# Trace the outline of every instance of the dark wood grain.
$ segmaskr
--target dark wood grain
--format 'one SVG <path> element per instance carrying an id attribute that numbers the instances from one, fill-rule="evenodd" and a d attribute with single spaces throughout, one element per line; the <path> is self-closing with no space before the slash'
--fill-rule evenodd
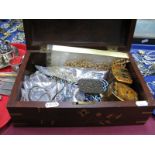
<path id="1" fill-rule="evenodd" d="M 148 118 L 151 114 L 151 109 L 147 108 L 138 108 L 130 107 L 122 108 L 124 107 L 116 108 L 112 107 L 114 108 L 85 108 L 80 109 L 76 108 L 72 108 L 62 109 L 58 108 L 54 109 L 55 108 L 47 109 L 43 108 L 38 112 L 37 113 L 37 109 L 29 109 L 29 110 L 24 108 L 20 109 L 20 113 L 11 112 L 11 113 L 13 117 L 14 115 L 13 120 L 16 126 L 104 126 L 132 124 L 144 124 L 147 120 Z M 32 114 L 33 112 L 33 115 L 27 115 L 28 112 Z"/>
<path id="2" fill-rule="evenodd" d="M 60 19 L 49 20 L 41 19 L 33 20 L 35 19 L 27 20 L 25 18 L 24 23 L 24 27 L 26 35 L 27 47 L 28 49 L 32 50 L 41 48 L 39 47 L 45 44 L 53 44 L 71 46 L 82 47 L 102 49 L 106 49 L 109 47 L 107 46 L 113 47 L 113 46 L 118 48 L 119 50 L 124 51 L 128 51 L 130 48 L 136 20 L 127 19 L 121 20 L 123 19 L 84 19 L 86 20 L 80 19 L 68 19 L 64 20 Z"/>
<path id="3" fill-rule="evenodd" d="M 128 35 L 127 40 L 127 48 L 129 52 L 130 50 L 133 39 L 133 36 L 136 24 L 136 19 L 132 19 L 131 24 L 130 26 Z"/>
<path id="4" fill-rule="evenodd" d="M 23 78 L 24 78 L 25 69 L 27 65 L 28 60 L 29 62 L 29 57 L 30 53 L 28 51 L 27 54 L 26 54 L 22 63 L 20 67 L 19 72 L 16 79 L 14 86 L 13 85 L 13 90 L 9 99 L 8 106 L 8 107 L 12 106 L 14 107 L 15 103 L 16 105 L 17 99 L 19 100 L 18 96 L 19 98 L 19 95 L 21 90 Z"/>

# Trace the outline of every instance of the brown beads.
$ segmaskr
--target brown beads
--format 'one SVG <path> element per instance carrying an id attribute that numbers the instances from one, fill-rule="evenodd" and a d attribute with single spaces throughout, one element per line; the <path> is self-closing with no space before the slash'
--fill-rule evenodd
<path id="1" fill-rule="evenodd" d="M 92 68 L 98 70 L 109 70 L 110 69 L 110 65 L 108 65 L 104 63 L 100 63 L 96 64 L 90 61 L 83 59 L 79 60 L 75 60 L 69 61 L 65 63 L 65 66 L 72 67 L 88 68 Z"/>

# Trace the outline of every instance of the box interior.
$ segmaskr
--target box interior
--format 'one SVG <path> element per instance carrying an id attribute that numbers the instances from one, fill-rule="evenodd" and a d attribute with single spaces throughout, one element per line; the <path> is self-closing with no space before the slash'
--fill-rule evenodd
<path id="1" fill-rule="evenodd" d="M 49 59 L 51 62 L 52 56 L 52 54 L 50 53 L 36 52 L 34 52 L 30 54 L 30 57 L 28 63 L 27 61 L 26 69 L 23 75 L 23 79 L 24 79 L 24 75 L 28 75 L 34 73 L 36 70 L 35 65 L 38 65 L 46 67 L 46 66 L 53 65 L 63 66 L 63 62 L 64 62 L 61 58 L 59 59 L 63 61 L 55 61 L 51 63 L 49 63 Z M 138 94 L 138 97 L 139 101 L 147 100 L 143 89 L 142 87 L 130 62 L 127 65 L 127 67 L 130 73 L 133 80 L 133 84 L 130 87 L 134 89 Z M 99 62 L 103 60 L 106 63 L 111 63 L 114 58 L 115 57 L 107 56 L 97 56 L 93 57 L 87 54 L 85 57 L 88 58 L 90 56 L 92 58 L 94 58 L 94 62 L 96 60 L 100 61 Z M 124 101 L 119 101 L 111 100 L 113 101 L 108 101 L 109 103 L 112 102 L 118 103 L 119 106 L 120 102 L 124 102 L 124 103 L 121 104 L 124 104 L 125 107 L 125 102 Z M 75 57 L 76 57 L 76 53 L 75 55 L 69 54 L 69 55 L 67 58 L 70 60 Z M 66 60 L 65 58 L 64 56 L 65 56 L 64 52 L 62 55 L 62 52 L 57 52 L 57 56 L 59 57 L 59 56 L 63 55 L 64 58 L 64 60 Z M 21 92 L 20 92 L 17 99 L 19 102 L 21 99 Z M 21 83 L 20 87 L 22 87 L 22 82 L 24 81 L 21 81 Z M 100 102 L 104 104 L 104 101 Z M 53 51 L 54 57 L 55 55 Z M 67 56 L 68 54 L 69 53 L 66 53 Z M 136 103 L 135 105 L 132 106 L 136 106 Z M 126 105 L 127 107 L 128 105 L 128 104 Z M 80 55 L 79 58 L 81 57 Z M 48 57 L 48 62 L 47 60 Z M 132 102 L 131 104 L 133 104 Z M 58 63 L 59 62 L 61 63 Z"/>

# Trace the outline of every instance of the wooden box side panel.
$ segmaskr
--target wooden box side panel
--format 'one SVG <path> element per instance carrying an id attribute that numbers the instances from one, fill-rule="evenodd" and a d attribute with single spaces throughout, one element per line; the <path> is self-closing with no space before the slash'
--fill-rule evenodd
<path id="1" fill-rule="evenodd" d="M 13 88 L 13 91 L 10 98 L 8 105 L 8 107 L 18 107 L 17 101 L 18 102 L 19 102 L 21 97 L 21 89 L 23 80 L 25 75 L 27 71 L 33 73 L 35 70 L 35 64 L 40 65 L 46 66 L 46 62 L 45 53 L 38 53 L 34 52 L 36 53 L 27 53 L 25 57 L 24 61 L 20 68 L 20 71 L 17 77 L 15 84 Z M 153 98 L 148 88 L 145 83 L 145 82 L 132 57 L 130 56 L 131 63 L 129 66 L 129 70 L 130 70 L 133 77 L 134 81 L 136 84 L 134 87 L 139 94 L 140 98 L 140 100 L 149 100 L 149 106 L 155 105 L 150 102 L 154 99 Z M 130 106 L 131 105 L 136 107 L 136 104 L 134 103 L 129 104 L 127 103 L 126 102 L 126 106 Z M 118 102 L 115 104 L 117 108 L 117 103 L 119 103 L 118 106 L 119 107 L 122 105 L 121 102 Z M 40 105 L 39 103 L 38 105 Z M 44 104 L 45 106 L 45 103 Z"/>
<path id="2" fill-rule="evenodd" d="M 142 108 L 127 107 L 125 108 L 79 108 L 75 109 L 69 108 L 65 109 L 57 108 L 50 108 L 46 109 L 46 108 L 41 109 L 33 108 L 21 108 L 15 109 L 11 108 L 10 111 L 12 118 L 13 116 L 13 121 L 15 126 L 55 126 L 59 127 L 60 126 L 64 127 L 69 126 L 108 126 L 119 125 L 140 124 L 144 124 L 147 120 L 151 114 L 152 110 L 152 108 L 146 108 L 142 107 Z"/>

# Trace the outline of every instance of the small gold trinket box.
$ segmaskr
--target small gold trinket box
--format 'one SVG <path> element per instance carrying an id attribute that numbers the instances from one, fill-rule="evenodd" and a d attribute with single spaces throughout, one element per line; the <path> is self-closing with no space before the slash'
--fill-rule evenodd
<path id="1" fill-rule="evenodd" d="M 122 83 L 132 84 L 133 82 L 133 81 L 127 69 L 122 67 L 123 66 L 117 65 L 113 66 L 112 67 L 112 73 L 115 78 L 118 82 L 124 82 Z"/>
<path id="2" fill-rule="evenodd" d="M 113 84 L 112 93 L 115 97 L 122 101 L 136 101 L 138 100 L 138 96 L 136 92 L 131 88 L 125 84 L 117 82 L 114 82 Z"/>

